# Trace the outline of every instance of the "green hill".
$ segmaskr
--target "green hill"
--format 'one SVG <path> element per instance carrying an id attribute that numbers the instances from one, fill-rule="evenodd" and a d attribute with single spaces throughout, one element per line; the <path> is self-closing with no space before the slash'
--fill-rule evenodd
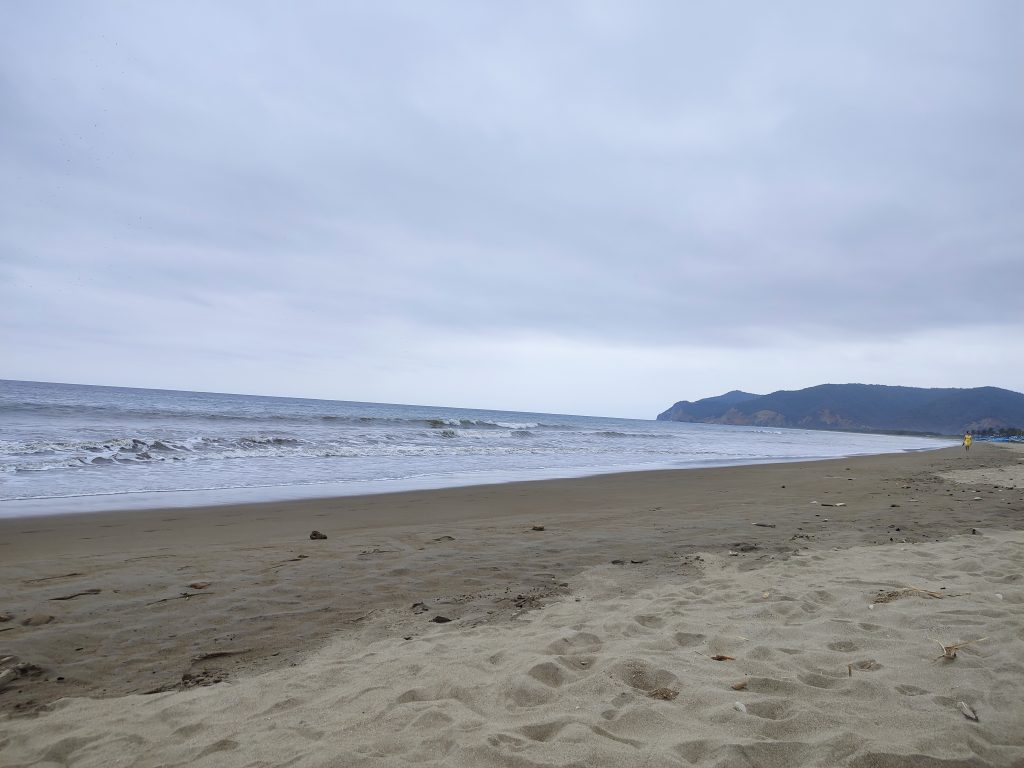
<path id="1" fill-rule="evenodd" d="M 932 389 L 862 384 L 826 384 L 795 391 L 778 391 L 764 396 L 736 391 L 692 402 L 680 401 L 659 415 L 657 420 L 726 424 L 865 431 L 898 431 L 945 434 L 960 434 L 967 430 L 999 429 L 1024 427 L 1024 394 L 994 387 L 985 387 L 965 389 L 937 388 Z"/>

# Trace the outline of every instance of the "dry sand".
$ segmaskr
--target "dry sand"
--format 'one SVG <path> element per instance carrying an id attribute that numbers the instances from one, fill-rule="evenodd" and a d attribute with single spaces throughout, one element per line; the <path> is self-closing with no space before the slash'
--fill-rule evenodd
<path id="1" fill-rule="evenodd" d="M 395 766 L 688 766 L 693 765 L 1024 766 L 1024 453 L 1014 447 L 978 444 L 968 457 L 960 449 L 813 463 L 634 474 L 282 504 L 0 521 L 1 626 L 0 668 L 27 663 L 0 690 L 0 765 Z M 967 642 L 954 659 L 939 659 L 942 645 Z M 307 539 L 312 527 L 329 534 L 325 542 Z M 969 721 L 959 701 L 979 717 Z"/>

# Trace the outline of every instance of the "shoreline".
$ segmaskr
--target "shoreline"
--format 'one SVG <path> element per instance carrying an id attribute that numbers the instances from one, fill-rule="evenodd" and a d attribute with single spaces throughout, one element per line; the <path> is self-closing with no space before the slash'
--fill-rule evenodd
<path id="1" fill-rule="evenodd" d="M 1007 579 L 1022 568 L 1020 546 L 1003 539 L 1024 529 L 1024 452 L 1013 446 L 979 445 L 967 457 L 959 448 L 803 462 L 630 473 L 292 502 L 0 519 L 0 579 L 12 586 L 0 604 L 0 651 L 38 668 L 0 689 L 0 717 L 17 736 L 0 750 L 0 761 L 38 760 L 57 722 L 88 730 L 89 723 L 185 701 L 230 709 L 250 686 L 277 679 L 268 703 L 289 695 L 317 700 L 314 666 L 371 652 L 411 664 L 438 643 L 472 647 L 560 615 L 572 626 L 607 614 L 608 646 L 630 648 L 642 670 L 662 652 L 630 644 L 662 627 L 687 625 L 689 612 L 704 611 L 709 627 L 745 610 L 734 586 L 796 578 L 846 591 L 853 582 L 859 599 L 896 578 L 882 575 L 918 548 L 947 580 L 910 585 L 967 593 L 959 578 L 982 579 L 982 565 L 944 563 L 953 540 L 1010 558 L 999 565 Z M 509 706 L 516 713 L 550 700 L 553 707 L 585 670 L 562 653 L 549 667 L 545 661 Z M 1000 591 L 1005 654 L 1024 650 L 1021 585 L 1011 580 L 1000 586 L 969 585 L 981 597 Z M 170 738 L 148 744 L 144 765 L 161 765 L 187 741 Z M 730 653 L 698 625 L 669 634 L 708 637 L 686 653 Z M 433 699 L 415 698 L 372 712 L 431 711 Z M 86 747 L 70 765 L 100 765 L 119 753 L 115 744 L 91 758 Z M 357 717 L 361 703 L 314 711 L 303 717 Z M 667 687 L 686 686 L 685 670 L 659 659 Z M 657 611 L 626 608 L 657 587 L 665 604 Z M 255 765 L 255 758 L 241 749 L 212 757 L 223 765 Z M 610 618 L 630 609 L 646 616 L 641 632 Z M 353 765 L 394 765 L 373 748 Z M 376 661 L 367 657 L 364 686 L 399 685 L 373 678 Z M 788 625 L 767 614 L 757 620 L 784 636 Z M 647 693 L 627 684 L 622 693 L 638 697 L 634 705 L 648 707 Z M 1004 664 L 1003 676 L 1024 689 L 1024 676 Z M 250 735 L 240 720 L 231 738 L 241 745 Z M 422 683 L 451 686 L 463 672 L 448 669 L 448 682 Z M 602 655 L 595 650 L 578 657 L 598 666 Z M 828 564 L 839 557 L 847 570 L 834 574 Z M 624 669 L 616 656 L 603 679 Z M 294 674 L 306 681 L 292 690 L 285 681 Z M 328 535 L 327 541 L 310 541 L 313 528 Z M 572 620 L 579 599 L 589 612 Z M 711 604 L 699 595 L 723 589 Z M 595 711 L 594 727 L 611 728 Z M 323 765 L 314 751 L 304 765 Z M 787 648 L 806 641 L 786 636 Z M 695 594 L 679 604 L 680 589 Z M 778 614 L 797 622 L 801 612 Z M 358 663 L 347 674 L 360 680 Z M 535 749 L 555 749 L 543 739 Z M 616 764 L 596 757 L 589 764 Z"/>
<path id="2" fill-rule="evenodd" d="M 165 491 L 142 491 L 74 496 L 29 497 L 0 500 L 0 520 L 119 512 L 134 514 L 146 511 L 289 503 L 391 494 L 425 492 L 461 488 L 590 478 L 599 476 L 691 471 L 735 467 L 832 461 L 872 456 L 900 455 L 942 450 L 951 446 L 930 446 L 883 453 L 863 453 L 844 456 L 754 459 L 738 462 L 730 460 L 696 461 L 684 466 L 644 466 L 601 469 L 590 467 L 564 471 L 554 476 L 524 470 L 504 472 L 488 470 L 460 475 L 398 480 L 377 480 L 291 485 L 271 485 Z"/>

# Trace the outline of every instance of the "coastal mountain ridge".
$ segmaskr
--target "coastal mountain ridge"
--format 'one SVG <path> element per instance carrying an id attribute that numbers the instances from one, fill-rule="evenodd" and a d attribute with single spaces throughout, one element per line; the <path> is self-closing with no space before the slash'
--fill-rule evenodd
<path id="1" fill-rule="evenodd" d="M 895 431 L 946 434 L 1024 426 L 1024 394 L 996 387 L 958 388 L 928 388 L 859 384 L 824 384 L 794 391 L 781 390 L 763 396 L 736 390 L 717 396 L 694 401 L 679 401 L 657 416 L 657 420 L 702 423 L 861 431 Z"/>

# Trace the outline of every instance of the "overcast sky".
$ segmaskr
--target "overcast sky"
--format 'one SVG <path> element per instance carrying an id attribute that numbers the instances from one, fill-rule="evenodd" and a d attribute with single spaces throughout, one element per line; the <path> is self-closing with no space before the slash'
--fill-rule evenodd
<path id="1" fill-rule="evenodd" d="M 22 379 L 627 416 L 650 418 L 671 404 L 737 388 L 757 392 L 843 382 L 1024 388 L 1024 2 L 698 3 L 668 2 L 39 2 L 3 1 L 0 48 L 0 378 Z"/>

